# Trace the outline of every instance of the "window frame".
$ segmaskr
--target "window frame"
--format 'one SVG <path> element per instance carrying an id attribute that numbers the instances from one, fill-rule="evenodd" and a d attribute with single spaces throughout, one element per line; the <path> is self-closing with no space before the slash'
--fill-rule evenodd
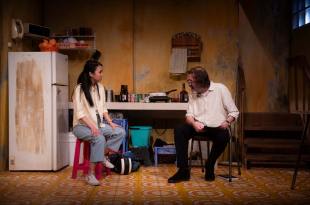
<path id="1" fill-rule="evenodd" d="M 298 29 L 309 24 L 310 24 L 310 0 L 293 0 L 292 3 L 292 21 L 292 25 L 291 25 L 293 30 Z M 304 22 L 299 22 L 302 20 Z M 307 6 L 306 4 L 307 2 Z"/>

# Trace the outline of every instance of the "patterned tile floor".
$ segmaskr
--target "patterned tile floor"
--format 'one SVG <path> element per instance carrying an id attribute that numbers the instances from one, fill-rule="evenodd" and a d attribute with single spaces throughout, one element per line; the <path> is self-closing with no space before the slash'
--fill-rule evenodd
<path id="1" fill-rule="evenodd" d="M 229 182 L 218 177 L 214 182 L 205 182 L 200 168 L 192 168 L 191 181 L 174 184 L 167 184 L 167 178 L 173 174 L 176 169 L 174 164 L 161 164 L 157 167 L 141 167 L 139 171 L 128 175 L 120 175 L 113 173 L 101 180 L 101 186 L 95 187 L 90 186 L 85 183 L 84 179 L 81 175 L 76 180 L 71 179 L 71 166 L 58 172 L 0 172 L 0 205 L 11 204 L 245 204 L 249 205 L 254 204 L 310 204 L 310 170 L 301 170 L 297 178 L 297 182 L 295 190 L 291 190 L 290 186 L 293 172 L 292 169 L 260 168 L 253 168 L 249 170 L 242 170 L 242 174 L 237 181 Z M 227 167 L 219 166 L 215 174 L 223 174 L 227 171 Z"/>

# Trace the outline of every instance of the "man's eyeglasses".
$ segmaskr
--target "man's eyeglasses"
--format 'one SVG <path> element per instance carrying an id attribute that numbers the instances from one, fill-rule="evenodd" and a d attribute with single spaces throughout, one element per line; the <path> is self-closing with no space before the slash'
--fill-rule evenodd
<path id="1" fill-rule="evenodd" d="M 190 85 L 194 84 L 196 82 L 192 80 L 187 80 L 187 84 Z"/>

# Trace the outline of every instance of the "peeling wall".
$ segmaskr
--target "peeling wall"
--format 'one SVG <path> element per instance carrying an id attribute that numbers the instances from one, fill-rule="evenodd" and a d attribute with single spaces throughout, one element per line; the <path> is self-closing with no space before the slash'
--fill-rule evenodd
<path id="1" fill-rule="evenodd" d="M 166 91 L 172 89 L 177 88 L 179 93 L 184 78 L 177 79 L 169 77 L 169 64 L 171 52 L 171 38 L 175 33 L 187 31 L 197 33 L 202 39 L 203 46 L 201 58 L 201 62 L 192 62 L 188 63 L 188 68 L 198 64 L 205 66 L 209 73 L 212 80 L 225 83 L 231 90 L 234 94 L 235 73 L 237 58 L 237 7 L 233 1 L 196 1 L 136 1 L 135 12 L 135 39 L 134 44 L 135 80 L 137 92 L 147 92 Z"/>
<path id="2" fill-rule="evenodd" d="M 55 33 L 65 33 L 66 29 L 70 28 L 89 27 L 93 29 L 96 35 L 96 48 L 102 52 L 102 56 L 100 60 L 103 64 L 104 70 L 102 83 L 108 88 L 113 90 L 119 92 L 121 84 L 127 84 L 131 91 L 133 87 L 132 60 L 132 40 L 133 42 L 132 34 L 133 30 L 132 13 L 132 0 L 102 1 L 94 0 L 87 2 L 83 0 L 71 1 L 54 0 L 52 4 L 48 3 L 50 1 L 45 1 L 44 16 L 45 22 Z M 72 94 L 78 77 L 83 68 L 85 62 L 90 56 L 91 52 L 77 51 L 73 51 L 71 52 L 65 52 L 69 57 L 69 93 Z"/>
<path id="3" fill-rule="evenodd" d="M 103 52 L 104 75 L 102 83 L 109 88 L 114 90 L 114 93 L 120 93 L 120 84 L 128 84 L 129 92 L 145 93 L 159 91 L 164 91 L 176 88 L 180 91 L 181 85 L 185 78 L 171 78 L 168 73 L 171 50 L 171 39 L 174 34 L 180 32 L 195 32 L 201 36 L 203 44 L 202 61 L 197 63 L 189 63 L 189 67 L 199 64 L 207 67 L 213 80 L 225 82 L 234 94 L 235 73 L 237 58 L 237 4 L 234 0 L 226 1 L 211 1 L 199 0 L 187 1 L 173 0 L 169 1 L 161 0 L 152 1 L 144 0 L 93 1 L 86 2 L 80 0 L 73 3 L 56 0 L 52 5 L 45 3 L 45 22 L 56 32 L 62 32 L 67 28 L 86 26 L 91 27 L 96 33 L 96 40 L 97 48 Z M 70 94 L 75 86 L 78 75 L 81 71 L 87 55 L 70 55 L 69 70 Z"/>
<path id="4" fill-rule="evenodd" d="M 288 112 L 287 73 L 287 59 L 289 55 L 290 22 L 290 1 L 263 1 L 266 3 L 262 5 L 261 1 L 256 0 L 254 1 L 240 1 L 239 18 L 239 28 L 240 56 L 241 64 L 244 70 L 246 85 L 246 111 L 253 112 Z"/>

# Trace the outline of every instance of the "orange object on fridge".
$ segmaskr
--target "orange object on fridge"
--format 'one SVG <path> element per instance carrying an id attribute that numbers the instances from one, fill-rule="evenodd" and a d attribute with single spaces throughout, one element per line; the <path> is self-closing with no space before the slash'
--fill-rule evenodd
<path id="1" fill-rule="evenodd" d="M 46 40 L 48 39 L 43 39 L 43 43 L 42 41 L 39 45 L 40 51 L 58 51 L 58 48 L 56 40 L 54 39 Z"/>

